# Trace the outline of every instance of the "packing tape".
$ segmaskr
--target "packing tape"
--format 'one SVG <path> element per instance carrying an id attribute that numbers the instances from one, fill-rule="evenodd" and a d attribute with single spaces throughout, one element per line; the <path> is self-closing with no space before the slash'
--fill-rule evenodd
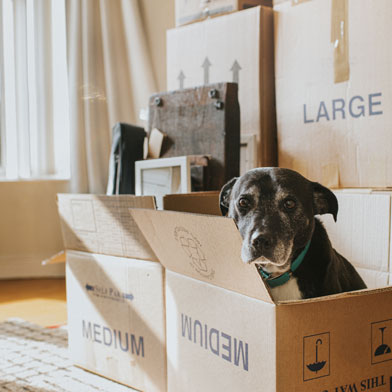
<path id="1" fill-rule="evenodd" d="M 334 82 L 337 83 L 343 82 L 349 80 L 350 73 L 349 58 L 348 35 L 348 0 L 331 0 L 331 42 L 334 48 Z"/>
<path id="2" fill-rule="evenodd" d="M 349 80 L 350 75 L 349 56 L 348 33 L 348 0 L 331 0 L 331 42 L 334 47 L 334 82 L 337 83 L 343 82 Z M 308 2 L 313 0 L 290 0 L 293 6 Z M 274 5 L 278 4 L 285 1 L 274 0 Z"/>
<path id="3" fill-rule="evenodd" d="M 327 187 L 330 188 L 339 188 L 339 168 L 337 163 L 329 163 L 331 164 L 323 165 L 322 168 L 322 184 Z"/>

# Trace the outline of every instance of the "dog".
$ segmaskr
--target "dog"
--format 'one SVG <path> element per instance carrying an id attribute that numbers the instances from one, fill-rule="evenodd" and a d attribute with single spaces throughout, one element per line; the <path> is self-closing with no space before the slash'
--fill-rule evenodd
<path id="1" fill-rule="evenodd" d="M 317 297 L 355 290 L 365 289 L 366 285 L 350 262 L 333 249 L 324 226 L 314 215 L 331 214 L 336 222 L 338 210 L 338 201 L 333 192 L 316 182 L 312 182 L 293 170 L 281 168 L 272 167 L 252 169 L 240 177 L 234 178 L 224 185 L 219 196 L 220 208 L 223 215 L 233 218 L 243 239 L 241 254 L 243 262 L 255 265 L 269 286 L 274 301 L 296 300 Z"/>

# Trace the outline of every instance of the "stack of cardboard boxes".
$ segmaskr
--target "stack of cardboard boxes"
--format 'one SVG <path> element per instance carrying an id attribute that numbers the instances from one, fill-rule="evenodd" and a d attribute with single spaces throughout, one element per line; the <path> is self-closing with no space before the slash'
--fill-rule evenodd
<path id="1" fill-rule="evenodd" d="M 61 194 L 57 197 L 64 242 L 67 252 L 66 275 L 68 318 L 69 351 L 71 359 L 78 365 L 88 370 L 140 390 L 161 392 L 166 390 L 166 357 L 164 271 L 156 256 L 130 216 L 129 208 L 156 209 L 153 196 L 106 196 Z"/>
<path id="2" fill-rule="evenodd" d="M 390 76 L 386 71 L 392 60 L 386 37 L 392 15 L 392 6 L 385 0 L 379 2 L 338 0 L 278 0 L 275 9 L 257 7 L 207 19 L 171 30 L 167 37 L 168 89 L 174 89 L 221 81 L 239 81 L 242 134 L 255 137 L 258 147 L 257 159 L 249 166 L 276 165 L 274 75 L 273 64 L 275 44 L 276 98 L 280 166 L 295 169 L 311 179 L 335 188 L 339 201 L 338 223 L 323 215 L 333 245 L 355 265 L 369 286 L 367 290 L 301 301 L 274 303 L 267 287 L 254 267 L 242 263 L 240 253 L 242 240 L 233 220 L 219 216 L 218 193 L 169 195 L 164 198 L 164 211 L 156 211 L 153 200 L 147 197 L 59 195 L 59 207 L 68 256 L 67 283 L 71 356 L 80 366 L 139 389 L 149 391 L 246 391 L 285 392 L 392 391 L 392 289 L 392 269 L 391 242 L 392 192 L 369 188 L 391 186 L 388 150 L 392 140 L 387 134 L 389 124 Z M 194 1 L 176 0 L 177 25 L 212 14 L 215 6 L 222 11 L 233 11 L 247 7 L 243 1 L 211 0 L 201 14 L 194 11 Z M 361 30 L 361 17 L 367 17 L 368 28 Z M 351 189 L 347 187 L 366 187 L 370 189 Z"/>

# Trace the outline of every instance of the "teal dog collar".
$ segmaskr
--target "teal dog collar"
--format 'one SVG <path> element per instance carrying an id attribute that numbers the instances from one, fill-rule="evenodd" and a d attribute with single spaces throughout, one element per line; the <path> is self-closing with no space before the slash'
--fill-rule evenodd
<path id="1" fill-rule="evenodd" d="M 271 278 L 271 274 L 263 270 L 262 267 L 258 267 L 258 270 L 261 275 L 266 281 L 268 285 L 272 288 L 280 286 L 284 284 L 289 281 L 291 277 L 293 272 L 299 267 L 308 251 L 311 241 L 309 241 L 305 247 L 294 261 L 292 262 L 291 269 L 283 274 L 275 278 Z"/>

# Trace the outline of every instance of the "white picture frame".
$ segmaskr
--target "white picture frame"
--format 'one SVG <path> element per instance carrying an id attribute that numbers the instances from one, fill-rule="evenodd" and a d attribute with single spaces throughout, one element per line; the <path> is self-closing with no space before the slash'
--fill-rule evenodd
<path id="1" fill-rule="evenodd" d="M 135 195 L 155 195 L 158 209 L 162 209 L 163 196 L 167 194 L 180 193 L 187 193 L 191 192 L 191 165 L 194 161 L 194 156 L 183 156 L 179 157 L 165 158 L 143 160 L 135 162 Z"/>
<path id="2" fill-rule="evenodd" d="M 242 175 L 248 171 L 252 169 L 257 167 L 257 140 L 256 135 L 241 135 L 240 148 L 240 175 Z"/>

